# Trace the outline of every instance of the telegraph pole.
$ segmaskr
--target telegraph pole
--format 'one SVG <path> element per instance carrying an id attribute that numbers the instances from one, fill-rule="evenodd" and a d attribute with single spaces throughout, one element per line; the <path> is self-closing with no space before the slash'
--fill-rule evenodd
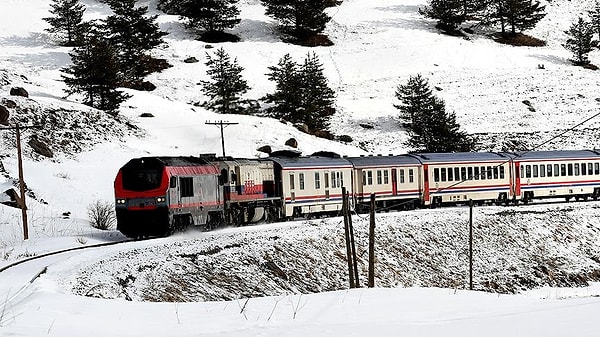
<path id="1" fill-rule="evenodd" d="M 20 198 L 18 204 L 22 211 L 22 215 L 23 229 L 24 240 L 27 240 L 29 235 L 28 232 L 27 211 L 25 196 L 25 192 L 23 172 L 22 154 L 21 147 L 20 129 L 38 128 L 41 126 L 37 125 L 21 126 L 17 124 L 13 127 L 8 127 L 0 128 L 0 130 L 16 130 L 16 145 L 17 149 L 18 171 L 19 182 Z"/>
<path id="2" fill-rule="evenodd" d="M 219 125 L 220 127 L 221 136 L 222 150 L 222 156 L 225 157 L 225 150 L 224 131 L 224 127 L 231 125 L 236 125 L 240 123 L 234 122 L 227 122 L 220 120 L 222 121 L 214 122 L 205 122 L 205 124 L 210 125 Z"/>

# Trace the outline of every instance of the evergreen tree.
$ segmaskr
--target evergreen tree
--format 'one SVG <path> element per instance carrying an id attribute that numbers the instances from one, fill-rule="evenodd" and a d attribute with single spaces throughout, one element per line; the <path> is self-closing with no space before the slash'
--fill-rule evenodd
<path id="1" fill-rule="evenodd" d="M 325 12 L 326 8 L 330 7 L 336 3 L 329 0 L 261 0 L 262 4 L 266 7 L 266 15 L 278 20 L 284 31 L 291 34 L 296 37 L 302 38 L 314 35 L 322 32 L 326 28 L 326 24 L 332 19 Z"/>
<path id="2" fill-rule="evenodd" d="M 247 83 L 242 77 L 241 73 L 244 67 L 239 66 L 235 58 L 232 62 L 230 57 L 223 48 L 219 48 L 215 53 L 214 57 L 207 53 L 207 60 L 206 64 L 208 68 L 207 73 L 210 77 L 212 81 L 201 81 L 203 92 L 210 98 L 202 105 L 206 108 L 222 114 L 244 113 L 248 110 L 244 107 L 253 102 L 246 100 L 242 100 L 241 95 L 245 94 L 250 88 Z"/>
<path id="3" fill-rule="evenodd" d="M 84 32 L 83 31 L 82 20 L 85 9 L 83 5 L 77 0 L 53 0 L 53 3 L 50 4 L 51 8 L 49 12 L 55 16 L 51 17 L 43 18 L 43 20 L 49 23 L 51 27 L 46 29 L 49 33 L 59 33 L 65 40 L 60 43 L 65 46 L 73 46 L 78 45 Z"/>
<path id="4" fill-rule="evenodd" d="M 290 55 L 286 54 L 279 60 L 278 65 L 269 67 L 270 73 L 267 74 L 269 80 L 274 81 L 276 85 L 275 93 L 267 94 L 263 99 L 266 103 L 270 103 L 273 105 L 266 109 L 268 115 L 275 118 L 297 121 L 301 118 L 297 117 L 299 109 L 301 105 L 301 97 L 298 93 L 301 87 L 298 64 L 292 60 Z"/>
<path id="5" fill-rule="evenodd" d="M 466 19 L 466 12 L 468 8 L 468 3 L 463 0 L 430 0 L 429 5 L 419 9 L 420 14 L 430 18 L 438 20 L 438 28 L 447 31 L 455 31 Z"/>
<path id="6" fill-rule="evenodd" d="M 594 7 L 592 10 L 588 11 L 589 16 L 592 24 L 598 34 L 598 35 L 600 39 L 600 1 L 596 0 Z"/>
<path id="7" fill-rule="evenodd" d="M 510 28 L 511 35 L 516 35 L 517 31 L 521 31 L 533 28 L 541 19 L 545 17 L 545 6 L 541 6 L 539 1 L 534 2 L 531 0 L 490 0 L 486 18 L 482 24 L 489 25 L 499 24 L 501 28 L 502 36 L 508 36 L 506 29 Z"/>
<path id="8" fill-rule="evenodd" d="M 301 121 L 307 125 L 310 130 L 325 130 L 330 117 L 335 113 L 334 105 L 335 101 L 335 92 L 328 86 L 327 79 L 324 74 L 323 67 L 318 58 L 314 53 L 309 53 L 300 68 L 300 76 L 299 81 L 301 88 L 300 94 L 302 101 L 301 109 L 302 116 Z"/>
<path id="9" fill-rule="evenodd" d="M 72 61 L 72 65 L 62 70 L 69 76 L 62 76 L 64 81 L 69 88 L 67 94 L 80 93 L 85 96 L 84 104 L 106 111 L 110 113 L 116 114 L 120 104 L 130 97 L 117 89 L 122 81 L 116 50 L 112 44 L 97 31 L 92 31 L 89 35 L 84 38 L 82 46 L 76 47 L 70 54 Z"/>
<path id="10" fill-rule="evenodd" d="M 420 75 L 409 77 L 407 84 L 398 86 L 395 95 L 400 100 L 400 104 L 394 105 L 400 112 L 401 125 L 407 130 L 409 137 L 407 145 L 417 151 L 430 152 L 448 152 L 471 151 L 475 146 L 475 141 L 465 133 L 461 132 L 454 113 L 446 113 L 445 104 L 441 99 L 434 96 L 427 80 Z"/>
<path id="11" fill-rule="evenodd" d="M 313 132 L 326 130 L 330 116 L 335 113 L 334 104 L 335 92 L 328 85 L 327 80 L 323 72 L 323 67 L 315 53 L 309 54 L 300 66 L 292 60 L 288 53 L 279 62 L 277 66 L 269 67 L 268 79 L 276 82 L 276 89 L 274 93 L 268 94 L 262 99 L 266 102 L 274 104 L 266 110 L 270 116 L 283 119 L 292 123 L 303 123 Z"/>
<path id="12" fill-rule="evenodd" d="M 237 6 L 238 0 L 185 0 L 178 5 L 179 9 L 179 14 L 187 19 L 187 26 L 191 28 L 204 32 L 203 39 L 217 37 L 227 29 L 232 28 L 241 22 L 240 16 L 240 11 Z"/>
<path id="13" fill-rule="evenodd" d="M 593 41 L 594 31 L 592 24 L 586 21 L 581 17 L 579 17 L 577 22 L 571 25 L 570 29 L 565 32 L 569 37 L 563 46 L 567 49 L 572 52 L 574 57 L 570 60 L 573 64 L 581 66 L 588 65 L 590 62 L 587 55 L 598 45 L 598 41 L 594 40 Z"/>
<path id="14" fill-rule="evenodd" d="M 121 71 L 124 73 L 125 85 L 129 87 L 134 86 L 140 81 L 142 77 L 150 73 L 155 70 L 160 70 L 165 67 L 154 69 L 154 60 L 148 54 L 149 51 L 164 43 L 163 38 L 167 33 L 161 31 L 156 22 L 157 16 L 148 16 L 148 7 L 135 7 L 136 0 L 123 0 L 110 3 L 114 14 L 106 18 L 105 23 L 109 38 L 117 49 Z"/>

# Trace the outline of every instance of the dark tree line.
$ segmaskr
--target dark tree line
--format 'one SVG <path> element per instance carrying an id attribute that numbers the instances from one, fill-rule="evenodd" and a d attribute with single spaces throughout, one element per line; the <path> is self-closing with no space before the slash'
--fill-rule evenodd
<path id="1" fill-rule="evenodd" d="M 55 15 L 45 19 L 51 26 L 48 31 L 61 37 L 62 44 L 75 47 L 70 53 L 72 65 L 63 69 L 63 78 L 68 87 L 68 94 L 83 94 L 85 104 L 115 114 L 119 106 L 129 96 L 116 89 L 122 87 L 151 90 L 153 86 L 148 82 L 144 82 L 143 78 L 148 74 L 169 67 L 165 61 L 153 58 L 149 52 L 163 43 L 163 38 L 166 34 L 160 30 L 156 21 L 157 16 L 148 16 L 148 8 L 144 6 L 136 7 L 136 0 L 106 1 L 114 12 L 104 20 L 84 22 L 82 18 L 85 8 L 75 0 L 53 0 L 51 13 Z"/>
<path id="2" fill-rule="evenodd" d="M 323 67 L 316 55 L 309 53 L 301 64 L 296 63 L 288 53 L 279 60 L 278 65 L 269 67 L 268 79 L 274 82 L 276 86 L 275 91 L 264 96 L 261 100 L 267 104 L 264 112 L 267 116 L 306 126 L 309 133 L 318 134 L 327 130 L 329 118 L 335 113 L 335 93 L 329 86 L 323 71 Z M 203 92 L 209 99 L 201 105 L 218 113 L 234 113 L 241 114 L 258 113 L 258 102 L 241 97 L 250 89 L 241 74 L 244 69 L 221 48 L 212 55 L 207 53 L 207 73 L 211 80 L 201 82 Z"/>
<path id="3" fill-rule="evenodd" d="M 533 28 L 545 15 L 545 6 L 541 6 L 539 1 L 525 0 L 430 0 L 427 5 L 420 9 L 420 13 L 427 17 L 438 20 L 438 27 L 444 31 L 453 32 L 457 31 L 464 22 L 468 20 L 478 20 L 482 25 L 489 26 L 500 27 L 502 36 L 513 36 L 521 31 Z"/>

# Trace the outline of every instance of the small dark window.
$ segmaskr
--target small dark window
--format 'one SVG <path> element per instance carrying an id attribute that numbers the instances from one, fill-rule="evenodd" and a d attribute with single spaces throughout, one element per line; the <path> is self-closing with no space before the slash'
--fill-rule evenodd
<path id="1" fill-rule="evenodd" d="M 461 180 L 467 180 L 467 178 L 466 167 L 461 167 Z"/>
<path id="2" fill-rule="evenodd" d="M 573 176 L 573 164 L 568 164 L 567 168 L 568 174 L 568 176 Z"/>
<path id="3" fill-rule="evenodd" d="M 446 182 L 447 181 L 446 170 L 445 168 L 441 168 L 441 180 L 442 182 Z"/>
<path id="4" fill-rule="evenodd" d="M 414 181 L 414 173 L 413 169 L 409 169 L 408 171 L 409 177 L 409 183 L 413 183 Z"/>
<path id="5" fill-rule="evenodd" d="M 493 177 L 494 179 L 498 179 L 499 177 L 499 168 L 500 167 L 497 166 L 493 167 Z"/>
<path id="6" fill-rule="evenodd" d="M 468 174 L 467 172 L 468 177 L 466 177 L 470 180 L 474 179 L 473 178 L 473 167 L 468 167 L 467 170 Z"/>
<path id="7" fill-rule="evenodd" d="M 579 176 L 580 174 L 580 165 L 578 164 L 574 164 L 574 174 L 575 176 Z"/>
<path id="8" fill-rule="evenodd" d="M 221 179 L 221 184 L 227 184 L 229 182 L 228 179 L 228 174 L 227 169 L 222 169 L 221 172 L 220 181 Z"/>
<path id="9" fill-rule="evenodd" d="M 567 174 L 566 164 L 561 164 L 560 167 L 560 175 L 562 176 L 566 176 Z"/>
<path id="10" fill-rule="evenodd" d="M 554 164 L 554 176 L 556 177 L 560 176 L 560 172 L 561 172 L 559 169 L 559 164 Z M 564 163 L 563 165 L 563 170 L 564 168 Z"/>
<path id="11" fill-rule="evenodd" d="M 384 170 L 386 171 L 383 171 L 384 175 L 384 184 L 386 184 L 386 186 L 389 182 L 389 174 L 388 170 Z"/>
<path id="12" fill-rule="evenodd" d="M 177 185 L 177 177 L 174 177 L 174 176 L 170 178 L 170 188 L 175 188 Z"/>
<path id="13" fill-rule="evenodd" d="M 538 165 L 533 165 L 533 177 L 536 178 L 539 176 L 539 169 Z"/>
<path id="14" fill-rule="evenodd" d="M 540 177 L 545 177 L 546 172 L 546 168 L 544 164 L 541 164 L 540 167 L 539 171 Z"/>
<path id="15" fill-rule="evenodd" d="M 183 197 L 190 197 L 194 196 L 193 182 L 193 178 L 189 177 L 181 177 L 179 178 L 180 186 L 180 196 Z"/>
<path id="16" fill-rule="evenodd" d="M 505 170 L 504 166 L 500 166 L 500 179 L 504 179 L 505 177 Z"/>
<path id="17" fill-rule="evenodd" d="M 453 169 L 452 168 L 448 168 L 448 181 L 454 181 Z"/>
<path id="18" fill-rule="evenodd" d="M 552 164 L 548 164 L 547 167 L 547 175 L 548 177 L 552 177 L 553 175 Z"/>
<path id="19" fill-rule="evenodd" d="M 531 178 L 532 177 L 531 166 L 532 165 L 526 165 L 525 173 L 525 177 L 527 178 Z"/>
<path id="20" fill-rule="evenodd" d="M 480 178 L 480 171 L 479 167 L 475 167 L 474 170 L 474 178 L 475 180 L 479 180 Z"/>
<path id="21" fill-rule="evenodd" d="M 581 166 L 581 174 L 583 175 L 587 175 L 587 165 L 586 163 L 582 163 Z"/>
<path id="22" fill-rule="evenodd" d="M 440 180 L 440 173 L 439 168 L 434 168 L 434 182 L 439 182 Z"/>

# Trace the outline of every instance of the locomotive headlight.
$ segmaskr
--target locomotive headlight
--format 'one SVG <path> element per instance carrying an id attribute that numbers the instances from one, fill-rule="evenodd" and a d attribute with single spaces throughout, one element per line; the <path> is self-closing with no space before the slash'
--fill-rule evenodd
<path id="1" fill-rule="evenodd" d="M 156 199 L 156 203 L 162 203 L 166 201 L 166 198 L 164 197 L 157 197 Z"/>
<path id="2" fill-rule="evenodd" d="M 116 203 L 119 204 L 124 204 L 126 203 L 126 199 L 116 199 Z"/>

